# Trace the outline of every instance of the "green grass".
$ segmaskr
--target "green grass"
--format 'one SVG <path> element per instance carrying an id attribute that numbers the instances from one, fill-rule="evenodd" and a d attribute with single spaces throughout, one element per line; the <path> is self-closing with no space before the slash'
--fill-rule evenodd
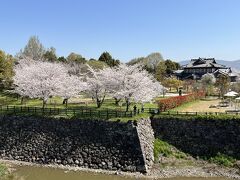
<path id="1" fill-rule="evenodd" d="M 38 107 L 42 107 L 42 101 L 39 99 L 31 99 L 25 98 L 24 100 L 24 104 L 21 104 L 21 98 L 7 93 L 2 93 L 4 92 L 0 93 L 0 105 L 4 105 L 4 106 L 8 105 L 15 106 L 23 106 Z M 85 106 L 98 109 L 99 110 L 105 109 L 120 110 L 125 110 L 126 108 L 124 101 L 120 102 L 124 105 L 122 106 L 118 106 L 116 105 L 114 100 L 110 98 L 105 99 L 104 103 L 102 104 L 101 108 L 97 108 L 95 102 L 91 102 L 91 98 L 83 97 L 78 99 L 76 98 L 72 98 L 74 99 L 82 102 L 87 101 L 92 103 L 85 104 L 75 103 L 68 103 L 68 108 L 75 107 L 80 107 Z M 53 107 L 60 108 L 65 108 L 66 106 L 62 104 L 62 98 L 58 97 L 54 97 L 49 99 L 46 107 L 51 108 L 55 108 Z M 144 106 L 144 108 L 158 108 L 157 104 L 155 103 L 145 103 Z M 141 104 L 136 104 L 138 109 L 141 109 Z M 133 110 L 133 107 L 134 103 L 132 103 L 131 107 L 130 105 L 130 110 Z"/>
<path id="2" fill-rule="evenodd" d="M 178 150 L 173 146 L 164 141 L 163 141 L 159 139 L 155 139 L 154 144 L 154 156 L 155 162 L 157 162 L 160 155 L 166 157 L 174 157 L 178 159 L 184 159 L 188 156 L 186 154 Z"/>
<path id="3" fill-rule="evenodd" d="M 187 160 L 187 154 L 183 153 L 185 152 L 180 151 L 173 146 L 164 141 L 163 141 L 159 139 L 155 139 L 154 144 L 154 155 L 155 163 L 158 162 L 159 157 L 161 156 L 169 158 L 173 157 L 177 159 Z M 213 157 L 199 157 L 202 159 L 211 163 L 226 167 L 234 167 L 237 161 L 238 160 L 232 157 L 221 153 L 217 153 L 217 155 Z"/>
<path id="4" fill-rule="evenodd" d="M 0 164 L 0 179 L 4 177 L 8 174 L 8 170 L 6 166 L 4 164 Z"/>
<path id="5" fill-rule="evenodd" d="M 212 164 L 213 163 L 223 166 L 228 167 L 233 167 L 237 160 L 230 156 L 228 156 L 224 154 L 218 153 L 216 156 L 209 158 L 209 160 Z"/>
<path id="6" fill-rule="evenodd" d="M 107 110 L 112 111 L 110 110 L 117 111 L 123 111 L 123 113 L 126 109 L 126 107 L 124 101 L 120 102 L 121 106 L 116 105 L 114 100 L 109 97 L 107 97 L 101 107 L 102 108 L 96 108 L 96 103 L 91 100 L 91 98 L 86 97 L 82 94 L 80 98 L 71 98 L 72 102 L 75 101 L 75 103 L 71 103 L 69 100 L 68 107 L 69 108 L 87 107 L 97 111 L 96 113 L 99 111 L 103 111 L 103 117 Z M 25 98 L 23 104 L 21 104 L 21 98 L 11 94 L 2 92 L 0 94 L 0 105 L 9 106 L 14 106 L 18 107 L 22 106 L 33 107 L 42 107 L 42 101 L 39 99 L 31 99 Z M 62 104 L 62 98 L 58 97 L 49 98 L 46 108 L 56 108 L 65 109 L 66 106 Z M 120 120 L 126 122 L 130 120 L 134 121 L 139 119 L 141 118 L 145 118 L 151 116 L 147 113 L 140 113 L 140 114 L 133 117 L 111 118 L 110 120 L 116 121 Z M 50 114 L 45 112 L 46 115 L 53 117 L 60 117 L 71 118 L 74 116 L 73 111 L 71 114 L 71 112 L 67 114 L 63 113 L 60 115 L 48 115 Z M 144 106 L 145 109 L 150 108 L 158 108 L 158 107 L 157 103 L 145 103 Z M 133 106 L 136 105 L 139 110 L 141 109 L 142 105 L 140 104 L 136 104 L 132 103 L 129 109 L 129 111 L 133 111 Z M 78 102 L 85 102 L 91 102 L 87 104 L 77 103 Z M 154 99 L 154 102 L 157 102 L 161 97 Z M 28 114 L 32 114 L 30 113 L 25 113 L 25 112 L 21 115 Z M 80 113 L 79 117 L 82 117 L 81 112 Z M 90 117 L 94 118 L 95 114 Z M 43 114 L 39 112 L 38 115 L 39 115 Z M 78 113 L 74 115 L 78 116 Z M 98 118 L 97 115 L 95 118 Z"/>
<path id="7" fill-rule="evenodd" d="M 1 163 L 0 164 L 0 180 L 24 180 L 24 178 L 10 172 L 10 171 L 6 165 Z"/>
<path id="8" fill-rule="evenodd" d="M 108 120 L 114 121 L 118 121 L 125 122 L 132 120 L 130 121 L 136 121 L 142 118 L 148 118 L 149 116 L 149 114 L 147 113 L 141 113 L 143 114 L 139 114 L 135 116 L 131 117 L 124 117 L 118 118 L 120 117 L 116 118 L 112 118 Z"/>

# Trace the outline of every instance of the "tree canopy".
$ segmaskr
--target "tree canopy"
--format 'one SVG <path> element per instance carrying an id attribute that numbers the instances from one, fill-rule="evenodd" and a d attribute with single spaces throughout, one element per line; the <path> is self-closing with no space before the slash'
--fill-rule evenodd
<path id="1" fill-rule="evenodd" d="M 29 59 L 20 59 L 14 68 L 15 74 L 14 79 L 14 92 L 24 97 L 35 98 L 39 98 L 43 100 L 43 108 L 49 98 L 55 96 L 61 96 L 67 104 L 68 99 L 75 96 L 84 91 L 87 94 L 95 101 L 98 107 L 100 107 L 104 101 L 106 96 L 119 100 L 125 100 L 127 107 L 127 112 L 131 102 L 142 103 L 150 101 L 155 97 L 161 94 L 163 88 L 159 82 L 154 79 L 154 77 L 145 70 L 138 64 L 131 66 L 124 64 L 120 64 L 119 66 L 111 67 L 106 67 L 102 69 L 95 69 L 87 64 L 80 64 L 72 61 L 72 64 L 68 64 L 57 62 L 41 61 L 37 61 Z M 85 69 L 87 68 L 89 72 L 84 72 L 83 69 Z"/>
<path id="2" fill-rule="evenodd" d="M 31 36 L 29 40 L 28 41 L 27 45 L 26 45 L 22 51 L 21 49 L 17 56 L 20 57 L 28 57 L 34 60 L 40 60 L 42 59 L 44 54 L 46 51 L 44 47 L 40 41 L 37 36 Z"/>
<path id="3" fill-rule="evenodd" d="M 49 61 L 53 62 L 58 60 L 56 53 L 56 49 L 52 47 L 46 51 L 43 55 L 43 59 Z"/>
<path id="4" fill-rule="evenodd" d="M 98 61 L 93 59 L 90 60 L 86 63 L 94 69 L 102 69 L 106 67 L 108 67 L 110 66 L 106 63 L 102 61 Z"/>
<path id="5" fill-rule="evenodd" d="M 225 93 L 229 90 L 230 84 L 230 78 L 227 76 L 220 74 L 216 81 L 216 85 L 218 88 L 220 97 L 223 97 Z"/>
<path id="6" fill-rule="evenodd" d="M 201 79 L 202 88 L 204 89 L 207 95 L 210 95 L 213 91 L 213 87 L 216 81 L 216 79 L 214 75 L 212 74 L 206 73 L 208 74 L 203 75 Z"/>
<path id="7" fill-rule="evenodd" d="M 131 65 L 138 64 L 142 64 L 144 65 L 144 69 L 145 69 L 149 72 L 155 74 L 156 72 L 157 67 L 160 62 L 164 60 L 161 54 L 157 52 L 153 52 L 155 53 L 152 53 L 145 57 L 142 57 L 133 59 L 129 62 L 127 64 Z"/>
<path id="8" fill-rule="evenodd" d="M 12 78 L 14 75 L 13 69 L 14 61 L 15 61 L 12 55 L 9 55 L 5 53 L 6 52 L 0 50 L 0 88 L 1 90 L 5 88 L 10 88 L 12 83 Z"/>
<path id="9" fill-rule="evenodd" d="M 60 96 L 67 99 L 77 94 L 86 88 L 86 84 L 80 78 L 76 76 L 72 76 L 68 74 L 68 70 L 63 64 L 59 63 L 55 63 L 43 61 L 38 61 L 21 59 L 14 69 L 15 73 L 14 79 L 15 93 L 16 93 L 24 97 L 39 98 L 43 100 L 43 108 L 48 100 L 51 96 Z"/>
<path id="10" fill-rule="evenodd" d="M 166 68 L 166 73 L 167 75 L 171 75 L 173 72 L 174 71 L 179 69 L 180 68 L 180 64 L 169 59 L 168 58 L 165 62 Z"/>
<path id="11" fill-rule="evenodd" d="M 171 78 L 168 78 L 163 81 L 163 85 L 166 87 L 170 88 L 170 92 L 171 90 L 171 88 L 175 88 L 178 92 L 180 86 L 182 86 L 183 82 L 182 81 L 177 79 L 173 77 L 169 77 Z"/>
<path id="12" fill-rule="evenodd" d="M 116 66 L 120 64 L 120 61 L 119 60 L 115 60 L 114 57 L 113 59 L 109 52 L 103 52 L 100 56 L 98 60 L 103 62 L 107 64 L 108 66 L 112 67 Z"/>
<path id="13" fill-rule="evenodd" d="M 160 54 L 162 53 L 154 52 L 145 57 L 141 57 L 133 59 L 126 64 L 130 65 L 139 64 L 143 64 L 144 68 L 145 69 L 150 73 L 154 74 L 155 78 L 156 78 L 161 82 L 166 78 L 170 77 L 173 73 L 176 70 L 180 68 L 180 64 L 171 60 L 167 59 L 168 60 L 164 60 L 162 55 Z"/>
<path id="14" fill-rule="evenodd" d="M 86 59 L 79 54 L 73 52 L 69 54 L 67 58 L 67 61 L 73 61 L 77 63 L 86 63 Z"/>

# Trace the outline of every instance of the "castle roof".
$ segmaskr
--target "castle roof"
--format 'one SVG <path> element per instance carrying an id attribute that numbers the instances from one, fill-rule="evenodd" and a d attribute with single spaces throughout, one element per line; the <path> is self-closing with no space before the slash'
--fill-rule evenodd
<path id="1" fill-rule="evenodd" d="M 191 61 L 185 66 L 183 67 L 186 68 L 198 68 L 209 67 L 224 68 L 222 69 L 227 68 L 225 65 L 218 64 L 214 58 L 199 58 L 197 59 L 191 59 Z"/>

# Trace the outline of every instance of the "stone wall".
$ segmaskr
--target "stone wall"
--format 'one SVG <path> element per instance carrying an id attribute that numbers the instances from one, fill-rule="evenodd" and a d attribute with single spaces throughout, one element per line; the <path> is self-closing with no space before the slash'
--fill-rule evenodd
<path id="1" fill-rule="evenodd" d="M 203 120 L 205 119 L 199 120 L 193 118 L 186 120 L 172 117 L 170 118 L 165 117 L 152 119 L 152 126 L 154 130 L 155 137 L 159 138 L 175 146 L 185 152 L 195 156 L 207 156 L 211 157 L 216 155 L 219 152 L 240 159 L 240 119 L 224 120 L 219 119 Z"/>
<path id="2" fill-rule="evenodd" d="M 130 121 L 127 123 L 104 121 L 98 120 L 58 119 L 29 116 L 18 117 L 16 116 L 0 116 L 0 158 L 4 159 L 25 161 L 43 164 L 57 164 L 99 169 L 113 170 L 146 172 L 151 164 L 153 152 L 148 143 L 141 142 L 149 136 L 145 134 L 144 129 L 149 130 L 148 128 L 144 128 L 145 124 L 141 121 L 142 123 L 138 125 Z M 149 120 L 148 127 L 151 126 Z M 140 136 L 137 135 L 139 131 Z M 152 140 L 150 139 L 150 145 Z"/>
<path id="3" fill-rule="evenodd" d="M 150 170 L 154 162 L 154 156 L 153 152 L 154 148 L 153 142 L 154 144 L 154 139 L 155 139 L 153 130 L 151 125 L 151 121 L 150 118 L 146 118 L 148 119 L 142 119 L 138 120 L 137 127 L 137 131 L 140 143 L 141 149 L 143 153 L 144 162 L 146 171 Z"/>

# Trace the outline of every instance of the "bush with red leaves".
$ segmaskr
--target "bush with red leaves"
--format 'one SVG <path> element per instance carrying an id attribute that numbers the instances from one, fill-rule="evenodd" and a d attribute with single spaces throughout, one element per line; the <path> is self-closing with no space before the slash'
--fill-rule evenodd
<path id="1" fill-rule="evenodd" d="M 165 99 L 160 100 L 158 104 L 159 106 L 160 112 L 169 110 L 179 106 L 185 103 L 189 102 L 205 97 L 205 92 L 201 91 L 199 92 L 198 92 L 186 95 L 180 96 L 172 97 Z"/>

